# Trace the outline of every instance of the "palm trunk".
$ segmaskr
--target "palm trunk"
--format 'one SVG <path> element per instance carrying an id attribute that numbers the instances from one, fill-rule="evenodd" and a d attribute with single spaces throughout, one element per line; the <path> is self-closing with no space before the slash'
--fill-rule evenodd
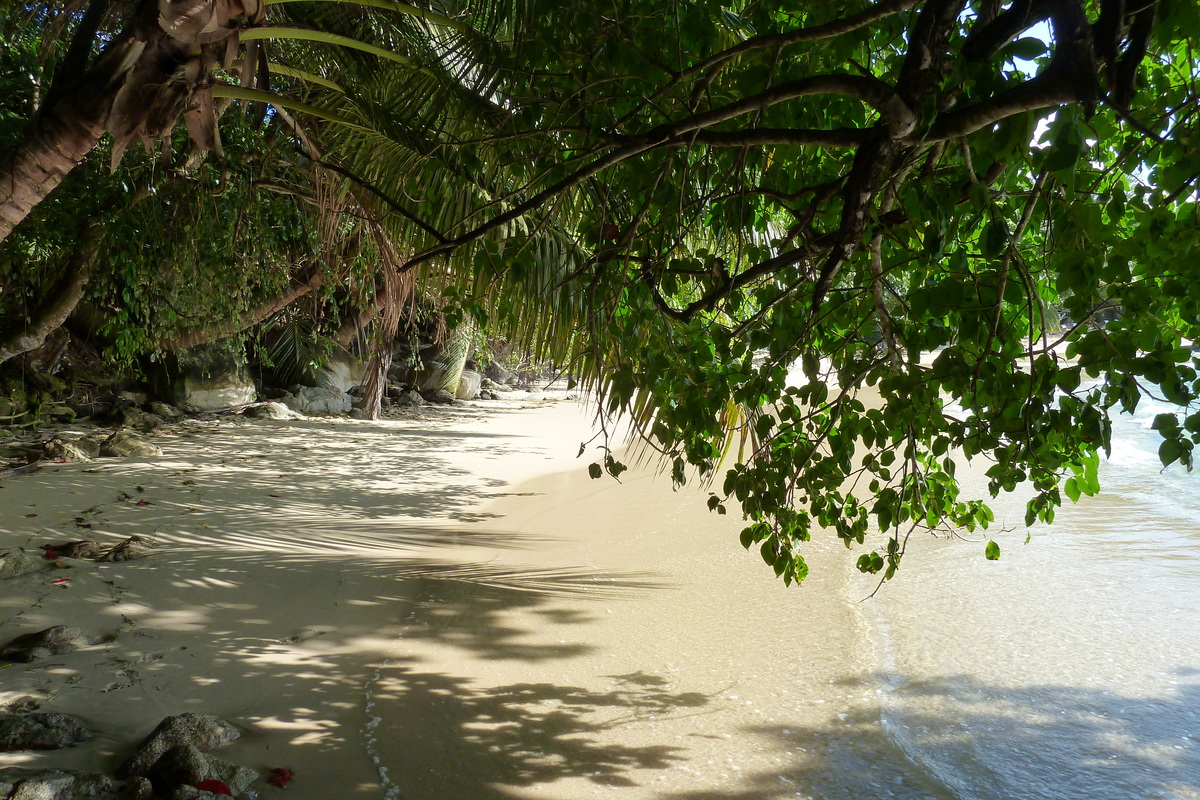
<path id="1" fill-rule="evenodd" d="M 113 168 L 129 143 L 167 138 L 181 113 L 196 106 L 188 127 L 198 145 L 208 147 L 214 128 L 210 95 L 203 95 L 209 103 L 193 103 L 196 93 L 203 93 L 209 74 L 226 49 L 226 40 L 238 35 L 239 27 L 229 25 L 210 30 L 212 19 L 232 19 L 243 15 L 253 24 L 260 24 L 265 12 L 261 0 L 137 0 L 125 31 L 108 44 L 90 67 L 83 67 L 95 39 L 98 21 L 108 7 L 102 2 L 93 17 L 90 6 L 65 61 L 71 62 L 57 74 L 22 143 L 0 170 L 0 243 L 95 148 L 104 132 L 113 136 Z"/>
<path id="2" fill-rule="evenodd" d="M 53 191 L 61 182 L 95 147 L 104 131 L 103 116 L 97 109 L 60 101 L 36 122 L 26 140 L 17 146 L 9 162 L 0 173 L 0 243 L 4 240 L 38 203 Z"/>
<path id="3" fill-rule="evenodd" d="M 91 67 L 78 73 L 68 70 L 57 76 L 47 93 L 46 104 L 36 112 L 23 142 L 17 145 L 8 162 L 0 170 L 0 243 L 4 240 L 38 203 L 50 194 L 73 169 L 81 163 L 96 146 L 105 132 L 114 101 L 146 50 L 146 37 L 128 31 L 109 44 Z"/>

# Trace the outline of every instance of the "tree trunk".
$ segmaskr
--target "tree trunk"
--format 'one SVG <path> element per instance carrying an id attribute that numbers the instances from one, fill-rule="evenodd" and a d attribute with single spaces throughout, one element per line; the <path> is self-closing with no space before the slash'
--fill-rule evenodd
<path id="1" fill-rule="evenodd" d="M 294 302 L 320 288 L 324 275 L 316 268 L 302 283 L 296 285 L 285 293 L 270 300 L 253 309 L 238 320 L 187 333 L 173 339 L 160 342 L 159 346 L 164 350 L 171 351 L 186 347 L 190 347 L 215 341 L 237 334 L 261 322 Z"/>
<path id="2" fill-rule="evenodd" d="M 147 48 L 144 39 L 130 32 L 117 37 L 87 70 L 65 70 L 56 76 L 47 93 L 45 105 L 37 110 L 24 138 L 0 170 L 0 243 L 4 240 L 38 203 L 52 192 L 69 172 L 79 165 L 96 146 L 107 128 L 108 120 L 115 100 Z M 86 38 L 95 32 L 84 32 Z"/>
<path id="3" fill-rule="evenodd" d="M 4 240 L 38 203 L 53 191 L 61 182 L 95 147 L 104 131 L 103 118 L 96 110 L 60 101 L 36 121 L 25 141 L 18 145 L 0 175 L 0 243 Z"/>
<path id="4" fill-rule="evenodd" d="M 83 235 L 80 247 L 72 258 L 69 273 L 49 300 L 33 315 L 30 324 L 5 336 L 0 342 L 0 365 L 12 358 L 40 347 L 52 333 L 62 326 L 82 298 L 85 284 L 89 281 L 92 263 L 98 251 L 101 229 L 99 225 L 92 223 Z"/>
<path id="5" fill-rule="evenodd" d="M 126 30 L 112 40 L 89 67 L 85 68 L 86 56 L 98 38 L 99 20 L 106 12 L 106 4 L 96 6 L 96 16 L 85 12 L 65 62 L 53 82 L 24 139 L 0 170 L 0 243 L 94 149 L 104 132 L 113 136 L 113 168 L 127 145 L 134 141 L 148 142 L 169 137 L 180 115 L 188 111 L 189 134 L 201 149 L 213 146 L 215 126 L 214 110 L 208 81 L 212 68 L 222 62 L 227 40 L 236 37 L 243 24 L 258 25 L 266 13 L 261 0 L 192 0 L 183 3 L 136 0 Z"/>

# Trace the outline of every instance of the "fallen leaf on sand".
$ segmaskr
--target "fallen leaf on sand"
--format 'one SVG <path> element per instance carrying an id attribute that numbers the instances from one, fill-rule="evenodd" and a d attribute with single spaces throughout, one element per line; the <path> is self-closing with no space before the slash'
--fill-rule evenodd
<path id="1" fill-rule="evenodd" d="M 274 494 L 269 494 L 269 497 L 276 498 L 282 498 L 282 495 Z"/>
<path id="2" fill-rule="evenodd" d="M 60 578 L 52 581 L 53 584 L 58 585 L 65 585 L 70 582 L 70 578 Z"/>
<path id="3" fill-rule="evenodd" d="M 272 769 L 266 781 L 271 785 L 280 788 L 285 788 L 287 784 L 291 779 L 293 775 L 292 770 L 283 767 Z"/>
<path id="4" fill-rule="evenodd" d="M 27 518 L 33 518 L 38 516 L 38 514 L 34 513 L 29 513 L 24 516 Z"/>
<path id="5" fill-rule="evenodd" d="M 223 795 L 233 797 L 232 791 L 226 783 L 216 779 L 207 779 L 195 785 L 196 789 L 214 794 Z"/>
<path id="6" fill-rule="evenodd" d="M 152 504 L 148 501 L 143 499 L 141 499 L 137 501 L 136 505 L 141 506 L 147 506 Z"/>
<path id="7" fill-rule="evenodd" d="M 47 545 L 43 545 L 44 550 L 43 557 L 49 560 L 53 560 L 58 558 L 58 554 L 53 546 L 49 544 L 45 544 Z"/>

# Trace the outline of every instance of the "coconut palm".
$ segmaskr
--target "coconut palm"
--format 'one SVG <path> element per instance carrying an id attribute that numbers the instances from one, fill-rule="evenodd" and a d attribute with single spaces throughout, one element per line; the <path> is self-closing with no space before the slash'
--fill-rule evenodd
<path id="1" fill-rule="evenodd" d="M 445 105 L 447 95 L 477 98 L 472 84 L 482 72 L 470 66 L 487 37 L 463 20 L 393 0 L 298 4 L 291 0 L 117 0 L 110 12 L 108 0 L 70 1 L 31 8 L 28 17 L 62 53 L 53 78 L 21 141 L 12 149 L 0 171 L 0 242 L 97 146 L 106 132 L 111 136 L 114 167 L 132 142 L 166 142 L 182 116 L 193 144 L 199 151 L 220 150 L 217 120 L 233 98 L 252 99 L 311 112 L 353 127 L 370 122 L 362 110 L 345 120 L 309 101 L 315 91 L 327 101 L 370 95 L 354 85 L 357 80 L 410 85 L 409 106 L 389 109 L 394 118 L 419 126 L 437 117 L 428 111 Z M 77 16 L 79 20 L 65 47 L 67 24 Z M 495 14 L 474 17 L 495 28 Z M 285 60 L 269 58 L 265 43 L 280 45 L 271 49 Z"/>

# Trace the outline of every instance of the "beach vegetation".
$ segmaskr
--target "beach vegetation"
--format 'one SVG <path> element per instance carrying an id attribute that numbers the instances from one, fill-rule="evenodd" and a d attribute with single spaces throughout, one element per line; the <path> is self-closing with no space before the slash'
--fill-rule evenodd
<path id="1" fill-rule="evenodd" d="M 625 417 L 678 484 L 701 482 L 714 512 L 746 515 L 741 541 L 788 584 L 805 578 L 804 541 L 824 530 L 861 551 L 860 570 L 891 579 L 914 533 L 969 534 L 988 529 L 985 558 L 1001 555 L 988 496 L 1027 491 L 1025 526 L 1052 522 L 1061 503 L 1099 492 L 1099 458 L 1109 450 L 1112 417 L 1153 398 L 1179 409 L 1155 419 L 1163 468 L 1191 469 L 1200 435 L 1200 384 L 1192 343 L 1200 332 L 1200 214 L 1196 205 L 1200 165 L 1200 10 L 1193 0 L 839 0 L 798 8 L 795 3 L 529 0 L 516 6 L 243 1 L 225 40 L 198 43 L 200 53 L 235 52 L 235 58 L 178 67 L 197 79 L 150 118 L 93 121 L 76 171 L 94 176 L 52 195 L 50 181 L 5 176 L 5 274 L 86 250 L 96 293 L 120 308 L 162 307 L 147 271 L 123 275 L 130 260 L 97 254 L 120 237 L 104 213 L 127 214 L 139 190 L 197 194 L 145 228 L 192 250 L 194 306 L 256 308 L 263 295 L 294 288 L 301 266 L 317 261 L 350 270 L 321 285 L 334 306 L 380 309 L 378 341 L 391 342 L 414 286 L 433 287 L 451 329 L 469 323 L 557 363 L 592 389 L 602 417 Z M 57 76 L 104 69 L 135 16 L 111 16 L 91 30 L 96 1 L 42 23 L 58 56 Z M 41 120 L 9 137 L 12 165 L 59 110 L 87 110 L 59 93 L 6 111 L 9 120 Z M 83 236 L 38 218 L 43 205 L 91 202 L 105 235 Z M 206 209 L 248 240 L 226 259 L 185 227 Z M 159 156 L 120 155 L 139 138 L 174 143 L 187 170 L 164 170 Z M 606 434 L 589 473 L 618 478 L 624 467 Z M 963 459 L 985 464 L 986 488 L 969 495 L 956 476 Z M 143 348 L 163 339 L 141 322 L 114 328 Z M 233 0 L 193 0 L 195 6 L 234 9 Z M 22 276 L 4 299 L 33 291 Z M 120 184 L 119 176 L 139 167 L 146 179 Z M 248 113 L 215 112 L 236 100 Z"/>

